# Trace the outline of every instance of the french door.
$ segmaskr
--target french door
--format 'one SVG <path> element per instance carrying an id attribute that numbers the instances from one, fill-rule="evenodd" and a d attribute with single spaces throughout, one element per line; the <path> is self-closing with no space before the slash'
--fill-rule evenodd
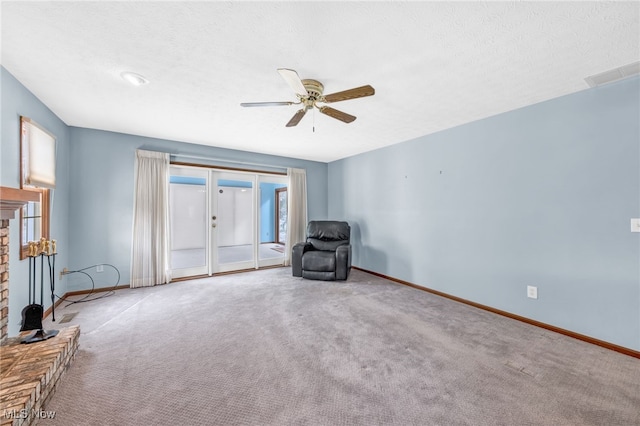
<path id="1" fill-rule="evenodd" d="M 171 169 L 170 187 L 171 217 L 171 254 L 172 276 L 176 278 L 256 268 L 284 264 L 284 246 L 282 242 L 282 225 L 277 226 L 275 217 L 283 214 L 275 209 L 283 206 L 277 202 L 277 192 L 286 188 L 287 178 L 283 176 L 248 172 L 235 172 L 175 165 Z"/>
<path id="2" fill-rule="evenodd" d="M 256 190 L 256 175 L 227 172 L 212 171 L 213 189 L 211 208 L 211 243 L 213 256 L 212 261 L 212 272 L 224 272 L 252 268 L 256 267 L 255 261 L 256 229 L 255 216 L 256 204 L 255 200 Z"/>

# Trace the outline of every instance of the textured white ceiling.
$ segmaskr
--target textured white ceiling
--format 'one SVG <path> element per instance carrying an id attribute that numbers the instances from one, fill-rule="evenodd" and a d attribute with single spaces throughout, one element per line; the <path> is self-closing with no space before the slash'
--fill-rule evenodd
<path id="1" fill-rule="evenodd" d="M 640 60 L 639 2 L 115 2 L 2 2 L 1 64 L 69 125 L 105 130 L 327 162 L 382 147 L 587 88 L 585 77 Z M 359 118 L 349 125 L 320 114 L 307 114 L 296 128 L 284 128 L 298 107 L 242 108 L 240 102 L 297 100 L 276 69 L 280 67 L 294 68 L 301 77 L 321 80 L 326 94 L 368 84 L 376 89 L 376 96 L 336 103 L 332 106 Z M 134 88 L 120 78 L 121 71 L 134 71 L 147 77 L 152 83 Z"/>

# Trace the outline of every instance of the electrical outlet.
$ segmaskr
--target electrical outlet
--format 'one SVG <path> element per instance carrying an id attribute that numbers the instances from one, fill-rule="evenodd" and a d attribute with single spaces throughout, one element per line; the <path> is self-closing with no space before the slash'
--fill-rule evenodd
<path id="1" fill-rule="evenodd" d="M 537 287 L 533 286 L 527 286 L 527 297 L 529 298 L 536 299 L 538 298 Z"/>
<path id="2" fill-rule="evenodd" d="M 96 268 L 96 272 L 100 273 L 103 272 L 104 272 L 104 265 L 97 265 Z"/>
<path id="3" fill-rule="evenodd" d="M 59 275 L 59 279 L 62 280 L 63 276 L 68 274 L 69 272 L 69 271 L 66 267 L 61 271 L 60 271 Z"/>

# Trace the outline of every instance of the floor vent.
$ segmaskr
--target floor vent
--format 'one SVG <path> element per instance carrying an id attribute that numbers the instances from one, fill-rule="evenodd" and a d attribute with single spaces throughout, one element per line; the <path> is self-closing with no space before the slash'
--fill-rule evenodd
<path id="1" fill-rule="evenodd" d="M 79 312 L 74 312 L 66 314 L 57 322 L 62 323 L 67 323 L 71 321 L 78 313 Z"/>

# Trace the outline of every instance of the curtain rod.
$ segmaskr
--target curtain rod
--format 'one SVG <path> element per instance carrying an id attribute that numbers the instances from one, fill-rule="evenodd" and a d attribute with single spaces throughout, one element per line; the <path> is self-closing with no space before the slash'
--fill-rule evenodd
<path id="1" fill-rule="evenodd" d="M 266 164 L 249 162 L 244 161 L 230 160 L 212 157 L 198 156 L 191 155 L 185 154 L 170 154 L 171 157 L 175 159 L 176 157 L 179 158 L 189 159 L 202 160 L 216 162 L 221 162 L 233 164 L 249 165 L 250 166 L 265 167 L 273 169 L 285 170 L 286 171 L 288 167 L 282 166 L 278 166 Z"/>

